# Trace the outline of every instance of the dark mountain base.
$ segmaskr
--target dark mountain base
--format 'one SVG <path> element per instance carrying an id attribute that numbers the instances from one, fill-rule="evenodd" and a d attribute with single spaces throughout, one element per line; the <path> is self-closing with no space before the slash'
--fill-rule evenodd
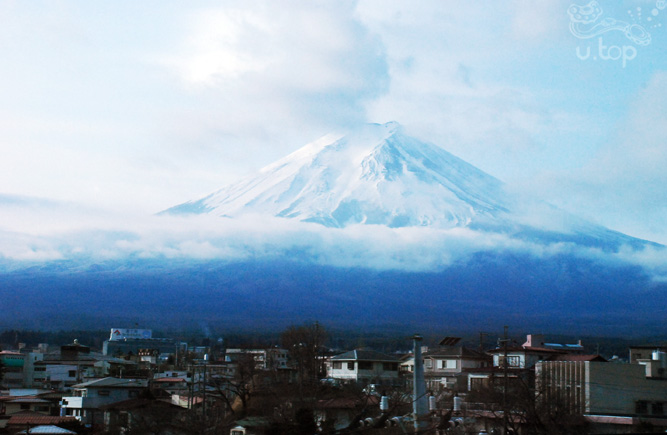
<path id="1" fill-rule="evenodd" d="M 24 328 L 47 330 L 130 327 L 136 323 L 155 329 L 191 328 L 202 324 L 237 330 L 273 330 L 293 324 L 317 320 L 334 329 L 434 333 L 463 331 L 498 330 L 508 324 L 510 328 L 566 334 L 642 336 L 667 334 L 667 285 L 653 283 L 638 267 L 602 265 L 577 258 L 562 256 L 545 261 L 526 256 L 479 254 L 464 264 L 458 264 L 438 273 L 384 272 L 362 269 L 344 269 L 286 261 L 251 261 L 239 263 L 205 262 L 193 263 L 138 260 L 130 264 L 105 263 L 71 272 L 71 266 L 39 268 L 0 275 L 1 329 Z"/>

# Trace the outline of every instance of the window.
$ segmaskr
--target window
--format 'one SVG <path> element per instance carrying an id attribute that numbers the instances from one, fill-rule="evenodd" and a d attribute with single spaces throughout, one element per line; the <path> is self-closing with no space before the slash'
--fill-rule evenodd
<path id="1" fill-rule="evenodd" d="M 636 404 L 635 412 L 638 414 L 647 414 L 648 412 L 648 402 L 644 401 L 637 401 Z"/>
<path id="2" fill-rule="evenodd" d="M 354 371 L 355 367 L 354 369 L 354 362 L 348 362 L 347 365 L 347 370 L 352 371 Z"/>
<path id="3" fill-rule="evenodd" d="M 21 404 L 20 405 L 20 409 L 23 410 L 29 410 L 30 408 L 30 404 L 23 403 Z"/>
<path id="4" fill-rule="evenodd" d="M 109 390 L 99 390 L 97 395 L 102 397 L 109 396 L 110 394 Z"/>
<path id="5" fill-rule="evenodd" d="M 341 370 L 342 368 L 342 363 L 340 362 L 333 362 L 332 368 L 335 370 Z"/>
<path id="6" fill-rule="evenodd" d="M 653 415 L 660 415 L 660 416 L 664 414 L 664 404 L 661 402 L 656 402 L 652 404 L 652 408 L 651 413 Z"/>
<path id="7" fill-rule="evenodd" d="M 433 360 L 429 359 L 425 359 L 424 362 L 424 367 L 428 369 L 431 369 L 433 366 Z"/>
<path id="8" fill-rule="evenodd" d="M 521 360 L 520 356 L 508 356 L 507 359 L 507 366 L 510 367 L 521 367 Z M 500 355 L 502 356 L 499 356 L 499 367 L 504 367 L 504 356 Z"/>
<path id="9" fill-rule="evenodd" d="M 438 360 L 437 363 L 438 363 L 437 368 L 440 369 L 456 369 L 457 367 L 457 361 L 452 359 L 447 359 L 449 360 Z"/>
<path id="10" fill-rule="evenodd" d="M 359 370 L 373 370 L 373 362 L 365 361 L 359 361 Z"/>
<path id="11" fill-rule="evenodd" d="M 488 382 L 488 378 L 470 378 L 470 389 L 473 390 L 480 390 L 488 386 L 489 380 Z"/>
<path id="12" fill-rule="evenodd" d="M 398 371 L 398 363 L 383 363 L 383 370 L 386 371 Z"/>
<path id="13" fill-rule="evenodd" d="M 68 373 L 68 377 L 72 378 L 76 377 L 76 370 L 69 370 Z"/>

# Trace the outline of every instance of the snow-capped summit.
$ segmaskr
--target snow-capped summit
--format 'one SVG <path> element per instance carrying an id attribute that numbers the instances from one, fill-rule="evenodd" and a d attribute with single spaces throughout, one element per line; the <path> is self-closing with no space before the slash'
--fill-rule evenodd
<path id="1" fill-rule="evenodd" d="M 500 181 L 434 145 L 422 142 L 404 134 L 401 126 L 396 121 L 384 124 L 369 124 L 346 134 L 329 134 L 307 145 L 252 175 L 199 200 L 188 202 L 169 209 L 166 213 L 208 213 L 235 218 L 246 213 L 263 214 L 319 223 L 331 227 L 344 227 L 351 224 L 374 224 L 398 227 L 425 225 L 443 227 L 466 226 L 479 217 L 493 217 L 508 210 Z"/>

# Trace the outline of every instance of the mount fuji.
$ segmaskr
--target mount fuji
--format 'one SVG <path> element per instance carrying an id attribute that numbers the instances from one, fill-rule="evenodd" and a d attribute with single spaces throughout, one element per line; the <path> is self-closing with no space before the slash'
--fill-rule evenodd
<path id="1" fill-rule="evenodd" d="M 254 174 L 205 197 L 181 204 L 150 218 L 150 228 L 68 234 L 67 238 L 28 240 L 30 253 L 43 246 L 59 258 L 49 262 L 4 266 L 0 257 L 0 297 L 4 308 L 0 327 L 59 328 L 98 328 L 141 323 L 152 327 L 191 328 L 204 324 L 214 328 L 277 330 L 292 324 L 317 320 L 337 330 L 377 330 L 404 335 L 406 328 L 439 334 L 499 329 L 506 325 L 526 331 L 540 329 L 555 333 L 622 334 L 667 334 L 667 271 L 664 246 L 631 237 L 576 217 L 545 203 L 508 192 L 502 182 L 440 148 L 408 136 L 397 123 L 366 125 L 343 134 L 328 134 Z"/>
<path id="2" fill-rule="evenodd" d="M 539 201 L 517 197 L 506 192 L 502 182 L 441 148 L 406 135 L 402 126 L 395 122 L 383 124 L 367 124 L 346 134 L 330 134 L 319 139 L 249 176 L 201 199 L 187 202 L 165 210 L 164 214 L 207 214 L 238 219 L 246 215 L 272 216 L 316 223 L 329 227 L 342 228 L 357 224 L 378 225 L 394 228 L 424 226 L 445 229 L 461 227 L 510 235 L 517 238 L 547 243 L 568 242 L 614 250 L 625 244 L 636 247 L 652 244 L 583 220 Z M 546 222 L 535 222 L 536 211 Z M 534 214 L 529 219 L 524 211 L 528 209 Z"/>

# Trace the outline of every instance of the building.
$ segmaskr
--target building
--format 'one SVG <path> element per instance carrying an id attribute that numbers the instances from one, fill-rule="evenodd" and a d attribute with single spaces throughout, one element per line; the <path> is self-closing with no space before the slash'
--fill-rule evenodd
<path id="1" fill-rule="evenodd" d="M 66 391 L 74 385 L 89 379 L 105 377 L 113 373 L 122 373 L 136 366 L 135 362 L 125 360 L 104 355 L 98 352 L 92 352 L 90 347 L 80 344 L 77 340 L 70 344 L 61 346 L 59 350 L 38 356 L 31 354 L 25 364 L 32 367 L 25 372 L 33 374 L 25 382 L 27 386 L 38 387 Z"/>
<path id="2" fill-rule="evenodd" d="M 566 344 L 546 343 L 542 334 L 528 334 L 523 345 L 503 345 L 486 352 L 492 356 L 492 366 L 465 369 L 468 376 L 468 391 L 477 390 L 491 386 L 500 379 L 507 377 L 509 382 L 522 379 L 532 384 L 534 366 L 540 361 L 545 361 L 565 356 L 580 355 L 584 348 L 581 342 L 574 344 Z"/>
<path id="3" fill-rule="evenodd" d="M 654 351 L 663 352 L 667 352 L 667 342 L 661 342 L 661 343 L 641 345 L 634 345 L 629 348 L 629 363 L 638 363 L 639 360 L 648 360 L 652 359 L 653 353 Z"/>
<path id="4" fill-rule="evenodd" d="M 4 367 L 4 374 L 1 385 L 7 388 L 19 388 L 23 386 L 23 371 L 26 355 L 19 352 L 9 351 L 0 351 L 0 361 Z"/>
<path id="5" fill-rule="evenodd" d="M 667 375 L 664 371 L 660 372 L 656 369 L 667 365 L 667 357 L 660 360 L 654 360 L 646 364 L 618 364 L 596 361 L 548 361 L 538 362 L 536 366 L 536 390 L 545 401 L 570 409 L 572 413 L 584 415 L 591 423 L 597 424 L 601 430 L 611 430 L 608 426 L 646 423 L 667 429 Z"/>
<path id="6" fill-rule="evenodd" d="M 28 411 L 24 411 L 12 415 L 5 421 L 0 420 L 0 421 L 4 426 L 5 433 L 10 434 L 16 434 L 21 431 L 25 431 L 27 427 L 31 428 L 30 433 L 38 433 L 32 431 L 32 428 L 45 425 L 72 428 L 82 429 L 79 422 L 73 417 L 49 416 Z M 3 426 L 0 423 L 0 428 Z"/>
<path id="7" fill-rule="evenodd" d="M 120 357 L 121 356 L 138 356 L 138 355 L 154 357 L 152 361 L 154 364 L 159 356 L 165 359 L 171 356 L 176 359 L 179 354 L 184 354 L 187 349 L 187 344 L 168 338 L 153 338 L 151 329 L 134 329 L 112 328 L 110 334 L 109 339 L 104 342 L 102 352 L 104 355 Z"/>
<path id="8" fill-rule="evenodd" d="M 74 396 L 63 397 L 61 403 L 61 415 L 70 416 L 74 416 L 85 424 L 101 424 L 103 421 L 103 416 L 101 410 L 103 406 L 130 399 L 138 398 L 141 392 L 147 389 L 148 384 L 148 380 L 126 379 L 109 377 L 78 384 L 73 386 L 74 392 Z"/>
<path id="9" fill-rule="evenodd" d="M 399 359 L 396 357 L 387 355 L 371 350 L 354 350 L 332 357 L 331 360 L 331 370 L 327 377 L 344 381 L 350 381 L 367 384 L 392 385 L 397 384 L 399 379 L 398 373 Z"/>
<path id="10" fill-rule="evenodd" d="M 424 374 L 427 388 L 434 392 L 445 390 L 466 391 L 468 386 L 468 370 L 490 367 L 492 364 L 492 358 L 484 352 L 478 350 L 460 346 L 445 346 L 426 351 L 423 355 L 424 363 Z"/>
<path id="11" fill-rule="evenodd" d="M 237 362 L 245 356 L 250 354 L 255 362 L 255 368 L 259 370 L 265 370 L 288 369 L 288 352 L 286 349 L 276 348 L 270 348 L 268 349 L 227 349 L 225 352 L 225 362 Z"/>
<path id="12" fill-rule="evenodd" d="M 106 433 L 158 433 L 163 433 L 173 435 L 185 435 L 193 433 L 192 420 L 188 420 L 186 414 L 188 412 L 185 408 L 160 400 L 145 398 L 134 398 L 99 407 L 104 414 L 104 425 Z"/>

